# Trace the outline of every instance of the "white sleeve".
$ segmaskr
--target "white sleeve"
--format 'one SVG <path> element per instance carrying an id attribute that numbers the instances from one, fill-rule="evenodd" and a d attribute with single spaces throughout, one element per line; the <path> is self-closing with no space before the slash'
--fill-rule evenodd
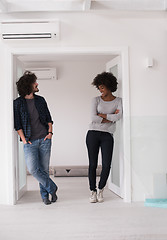
<path id="1" fill-rule="evenodd" d="M 107 115 L 106 119 L 112 122 L 115 122 L 122 118 L 122 111 L 123 113 L 122 106 L 122 100 L 121 97 L 118 103 L 117 109 L 119 110 L 119 113 L 115 114 L 116 113 L 112 114 L 107 114 Z"/>
<path id="2" fill-rule="evenodd" d="M 92 122 L 94 122 L 101 123 L 103 119 L 101 117 L 97 116 L 98 112 L 97 110 L 98 102 L 97 98 L 96 97 L 92 99 L 91 110 L 91 118 Z"/>

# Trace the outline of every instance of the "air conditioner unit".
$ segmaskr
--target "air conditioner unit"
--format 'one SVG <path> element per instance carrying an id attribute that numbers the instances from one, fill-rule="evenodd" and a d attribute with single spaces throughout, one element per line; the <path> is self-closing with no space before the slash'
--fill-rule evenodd
<path id="1" fill-rule="evenodd" d="M 10 21 L 12 20 L 8 21 L 5 21 L 1 22 L 1 29 L 2 37 L 4 40 L 25 39 L 49 39 L 54 38 L 58 39 L 59 35 L 59 21 L 57 20 L 16 20 Z"/>
<path id="2" fill-rule="evenodd" d="M 30 71 L 36 75 L 38 81 L 39 80 L 57 80 L 57 78 L 56 69 L 54 68 L 30 68 L 26 69 L 26 70 Z"/>

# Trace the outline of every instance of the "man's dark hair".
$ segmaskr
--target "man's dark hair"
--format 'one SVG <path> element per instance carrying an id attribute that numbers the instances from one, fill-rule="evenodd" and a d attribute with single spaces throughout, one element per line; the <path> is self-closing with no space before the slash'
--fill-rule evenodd
<path id="1" fill-rule="evenodd" d="M 99 86 L 102 85 L 103 85 L 112 92 L 115 92 L 117 89 L 117 83 L 118 85 L 117 79 L 112 73 L 106 72 L 102 72 L 102 73 L 97 75 L 94 79 L 92 83 L 92 85 L 96 86 L 97 89 L 99 89 Z"/>
<path id="2" fill-rule="evenodd" d="M 18 92 L 20 96 L 25 97 L 25 96 L 30 94 L 32 91 L 32 84 L 35 83 L 35 82 L 37 78 L 35 74 L 29 71 L 25 71 L 24 75 L 21 77 L 20 78 L 16 83 Z"/>

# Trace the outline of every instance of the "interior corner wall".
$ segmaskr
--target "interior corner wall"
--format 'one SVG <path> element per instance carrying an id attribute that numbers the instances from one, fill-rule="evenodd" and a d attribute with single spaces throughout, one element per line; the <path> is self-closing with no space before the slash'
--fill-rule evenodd
<path id="1" fill-rule="evenodd" d="M 0 160 L 0 204 L 9 204 L 9 170 L 8 172 L 9 168 L 8 169 L 9 163 L 9 156 L 12 151 L 13 150 L 9 148 L 8 141 L 12 136 L 13 135 L 9 132 L 7 115 L 8 107 L 7 99 L 9 94 L 10 94 L 10 90 L 8 87 L 8 83 L 6 80 L 6 76 L 5 67 L 4 69 L 6 59 L 5 56 L 5 45 L 2 43 L 0 43 L 0 53 L 1 51 L 0 58 L 0 66 L 1 71 L 0 78 L 1 91 L 0 98 L 0 109 L 1 113 L 0 122 L 0 136 L 1 134 L 0 141 L 0 155 L 1 153 Z"/>
<path id="2" fill-rule="evenodd" d="M 5 177 L 5 172 L 7 172 L 7 168 L 6 168 L 4 160 L 6 159 L 5 156 L 5 152 L 3 151 L 4 147 L 4 142 L 2 137 L 0 139 L 0 154 L 1 152 L 0 163 L 2 171 L 1 169 L 0 180 L 0 199 L 2 199 L 1 203 L 5 203 L 6 201 L 6 195 L 2 194 L 4 187 L 5 179 L 7 182 L 7 179 Z M 3 105 L 2 104 L 4 97 L 4 91 L 2 91 L 0 95 L 0 107 L 1 111 L 0 124 L 0 132 L 1 136 L 3 136 L 3 135 L 4 129 L 3 131 L 4 126 L 5 110 Z M 5 87 L 5 82 L 3 80 L 3 68 L 1 67 L 1 77 L 0 79 L 1 89 L 4 89 Z M 0 66 L 4 66 L 3 65 L 3 53 L 2 55 L 3 49 L 1 45 L 0 48 L 0 53 L 1 51 L 0 58 Z"/>
<path id="3" fill-rule="evenodd" d="M 153 195 L 153 178 L 155 173 L 166 173 L 167 165 L 166 156 L 167 158 L 167 139 L 166 135 L 167 125 L 167 93 L 166 95 L 167 83 L 166 79 L 167 73 L 167 68 L 166 64 L 167 54 L 167 19 L 166 12 L 126 12 L 122 13 L 110 11 L 99 11 L 101 12 L 78 13 L 57 13 L 56 16 L 60 21 L 61 30 L 59 41 L 50 43 L 49 46 L 54 46 L 55 48 L 68 47 L 85 47 L 124 46 L 129 46 L 130 93 L 131 125 L 131 152 L 132 174 L 132 201 L 143 201 L 147 195 Z M 29 13 L 19 14 L 16 13 L 7 18 L 55 18 L 55 13 L 41 13 L 27 14 Z M 29 44 L 25 43 L 11 43 L 16 47 L 33 47 L 35 48 L 48 46 L 48 42 L 29 41 Z M 154 58 L 154 64 L 152 68 L 147 68 L 146 61 L 148 57 Z M 7 156 L 4 151 L 8 151 L 1 138 L 4 159 L 1 158 L 1 162 L 7 161 Z M 4 116 L 0 119 L 5 121 L 1 124 L 1 134 L 4 132 L 3 125 L 6 120 Z M 1 99 L 9 93 L 6 87 L 5 90 L 1 95 Z M 2 113 L 6 114 L 4 107 L 1 100 Z M 2 163 L 2 171 L 6 171 L 4 163 Z M 1 53 L 1 60 L 3 64 L 3 57 Z M 3 178 L 0 173 L 0 181 Z M 0 185 L 2 190 L 6 188 Z M 6 84 L 2 82 L 2 87 Z M 0 77 L 5 77 L 5 74 Z M 2 45 L 0 40 L 0 47 Z"/>

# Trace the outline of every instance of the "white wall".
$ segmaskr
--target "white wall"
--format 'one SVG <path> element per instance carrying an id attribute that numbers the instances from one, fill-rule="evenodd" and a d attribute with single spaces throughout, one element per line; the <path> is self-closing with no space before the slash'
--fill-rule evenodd
<path id="1" fill-rule="evenodd" d="M 5 69 L 3 68 L 4 60 L 4 53 L 3 48 L 0 48 L 0 53 L 1 51 L 0 58 L 0 65 L 1 73 L 0 82 L 1 86 L 0 103 L 1 103 L 0 108 L 1 113 L 0 122 L 0 136 L 1 134 L 0 141 L 0 154 L 1 152 L 0 163 L 1 167 L 0 174 L 0 198 L 1 203 L 7 203 L 8 197 L 8 188 L 7 190 L 8 184 L 8 165 L 7 161 L 8 157 L 7 144 L 7 125 L 5 124 L 6 120 L 6 108 L 5 104 L 6 100 L 6 96 L 5 92 L 7 92 L 7 88 L 6 83 L 4 80 L 5 73 Z"/>
<path id="2" fill-rule="evenodd" d="M 81 46 L 129 46 L 130 72 L 130 92 L 131 124 L 131 148 L 132 170 L 132 200 L 137 201 L 144 200 L 145 196 L 153 194 L 153 177 L 155 173 L 166 172 L 167 166 L 167 139 L 166 135 L 167 125 L 167 93 L 166 95 L 167 83 L 166 79 L 167 73 L 166 59 L 167 57 L 167 23 L 167 17 L 166 12 L 139 13 L 130 13 L 108 12 L 100 11 L 102 12 L 84 13 L 57 13 L 56 17 L 60 19 L 61 23 L 61 38 L 59 42 L 49 44 L 56 47 Z M 42 15 L 34 13 L 30 15 L 27 14 L 21 15 L 14 14 L 9 17 L 13 18 L 55 18 L 55 13 L 46 14 L 42 13 Z M 3 151 L 1 161 L 1 171 L 5 172 L 3 176 L 0 173 L 0 184 L 6 177 L 7 154 Z M 153 57 L 156 63 L 154 67 L 150 69 L 146 68 L 145 61 L 148 56 Z M 43 43 L 39 42 L 34 43 L 30 42 L 26 47 L 32 46 L 37 48 L 39 46 L 47 47 L 47 42 Z M 2 85 L 4 88 L 1 98 L 6 95 L 8 91 L 5 85 L 8 84 L 3 82 Z M 2 148 L 6 151 L 6 142 L 1 140 Z M 2 115 L 6 114 L 4 105 L 2 105 Z M 4 186 L 1 186 L 2 192 L 8 194 Z M 20 47 L 24 45 L 19 42 L 13 45 Z M 1 74 L 1 82 L 5 78 L 5 74 Z M 4 131 L 3 124 L 0 124 L 2 134 Z M 10 137 L 11 132 L 8 132 L 6 125 L 6 134 Z M 0 197 L 2 204 L 5 200 Z M 1 53 L 1 61 L 3 61 L 3 57 Z M 82 129 L 82 137 L 84 131 Z M 0 42 L 0 49 L 2 47 Z M 73 110 L 76 111 L 75 107 Z"/>
<path id="3" fill-rule="evenodd" d="M 58 80 L 52 80 L 48 81 L 46 80 L 38 81 L 40 90 L 39 95 L 44 96 L 47 101 L 54 123 L 53 127 L 54 135 L 52 139 L 53 141 L 51 161 L 51 166 L 59 166 L 88 165 L 87 151 L 85 141 L 86 135 L 90 121 L 90 108 L 91 100 L 93 96 L 100 95 L 96 88 L 91 85 L 94 77 L 99 73 L 105 70 L 105 64 L 107 61 L 94 59 L 94 61 L 90 60 L 57 61 L 57 62 L 49 64 L 40 63 L 40 67 L 45 66 L 56 67 L 58 74 Z M 25 65 L 28 67 L 32 66 L 31 62 L 30 65 Z M 38 67 L 37 63 L 33 63 L 37 67 Z"/>

